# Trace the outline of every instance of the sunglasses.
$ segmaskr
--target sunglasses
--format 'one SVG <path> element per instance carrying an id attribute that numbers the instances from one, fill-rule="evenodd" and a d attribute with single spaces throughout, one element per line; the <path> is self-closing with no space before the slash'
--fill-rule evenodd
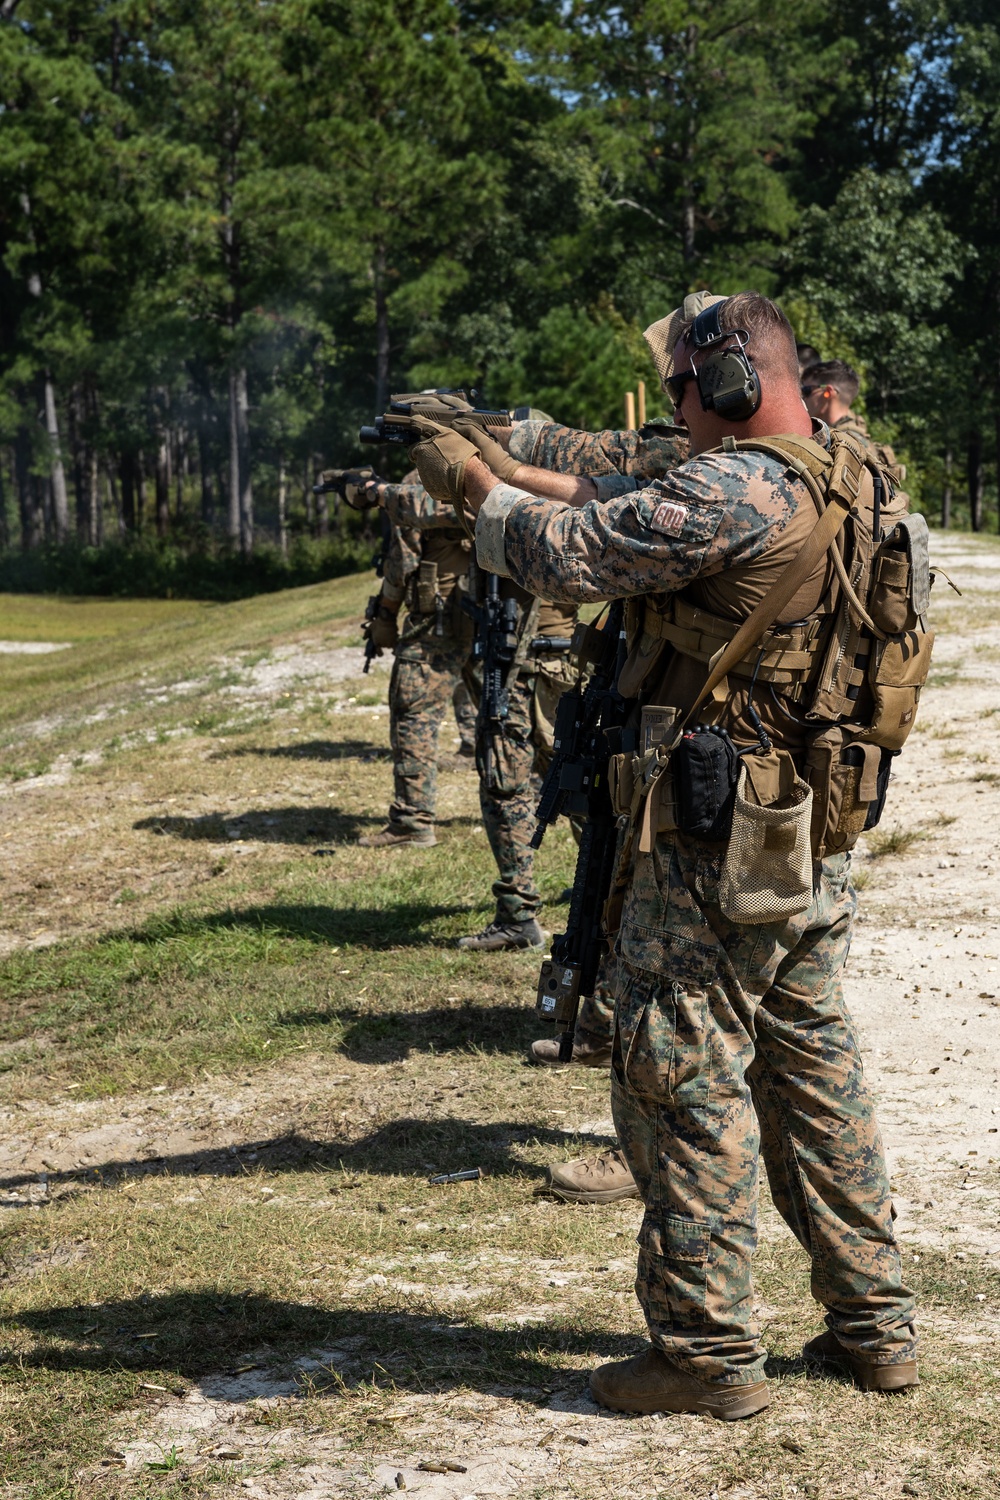
<path id="1" fill-rule="evenodd" d="M 804 385 L 800 387 L 802 396 L 804 399 L 817 391 L 825 389 L 825 385 Z"/>
<path id="2" fill-rule="evenodd" d="M 665 381 L 665 389 L 675 408 L 679 407 L 682 401 L 685 387 L 688 382 L 696 379 L 696 372 L 692 370 L 686 370 L 673 375 Z"/>

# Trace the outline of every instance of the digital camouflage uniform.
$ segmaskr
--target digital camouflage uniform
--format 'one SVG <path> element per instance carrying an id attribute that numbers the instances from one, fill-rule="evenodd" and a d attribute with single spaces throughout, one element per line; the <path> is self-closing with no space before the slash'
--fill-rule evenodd
<path id="1" fill-rule="evenodd" d="M 607 430 L 595 433 L 569 428 L 553 422 L 523 421 L 513 425 L 509 442 L 510 455 L 523 463 L 556 472 L 591 477 L 598 488 L 598 499 L 606 499 L 641 488 L 639 481 L 661 477 L 689 457 L 689 440 L 686 430 L 663 423 L 650 424 L 638 430 Z M 630 482 L 621 484 L 622 477 Z"/>
<path id="2" fill-rule="evenodd" d="M 654 1345 L 693 1376 L 735 1386 L 760 1380 L 764 1358 L 752 1305 L 751 1258 L 755 1246 L 758 1158 L 763 1156 L 775 1204 L 813 1260 L 812 1287 L 841 1343 L 885 1363 L 903 1363 L 914 1356 L 913 1298 L 902 1283 L 883 1150 L 840 980 L 850 941 L 855 902 L 846 855 L 816 865 L 813 905 L 788 921 L 752 926 L 734 925 L 720 911 L 717 888 L 724 847 L 681 836 L 667 816 L 653 831 L 648 853 L 634 855 L 618 938 L 612 1100 L 618 1135 L 645 1202 L 636 1287 Z M 704 455 L 636 494 L 573 508 L 497 484 L 483 506 L 476 532 L 481 566 L 506 570 L 524 587 L 546 597 L 577 602 L 618 596 L 667 601 L 675 595 L 727 619 L 745 618 L 784 570 L 815 524 L 815 510 L 803 484 L 777 459 L 753 452 Z M 641 690 L 643 701 L 689 709 L 705 680 L 705 666 L 668 648 Z M 797 753 L 805 741 L 775 695 L 761 695 L 755 704 L 775 744 Z M 780 616 L 790 622 L 820 611 L 829 589 L 825 558 Z M 731 679 L 723 721 L 742 745 L 755 739 L 741 722 L 747 693 Z"/>
<path id="3" fill-rule="evenodd" d="M 433 828 L 436 806 L 439 729 L 460 685 L 467 689 L 467 701 L 478 702 L 479 686 L 471 656 L 473 628 L 460 603 L 472 549 L 453 512 L 437 505 L 418 482 L 384 486 L 382 502 L 394 530 L 384 565 L 382 595 L 390 601 L 407 600 L 408 609 L 397 644 L 389 691 L 391 749 L 393 754 L 394 798 L 389 810 L 388 826 L 394 833 L 419 833 Z M 436 563 L 439 606 L 422 613 L 417 583 L 421 561 Z"/>

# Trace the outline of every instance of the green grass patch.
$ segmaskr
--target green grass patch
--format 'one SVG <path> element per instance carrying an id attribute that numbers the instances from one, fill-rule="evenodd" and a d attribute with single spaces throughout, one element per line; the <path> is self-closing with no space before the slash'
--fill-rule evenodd
<path id="1" fill-rule="evenodd" d="M 906 852 L 919 842 L 927 837 L 925 830 L 915 827 L 906 828 L 897 823 L 885 829 L 876 830 L 866 837 L 866 847 L 870 858 L 881 858 L 898 855 Z"/>

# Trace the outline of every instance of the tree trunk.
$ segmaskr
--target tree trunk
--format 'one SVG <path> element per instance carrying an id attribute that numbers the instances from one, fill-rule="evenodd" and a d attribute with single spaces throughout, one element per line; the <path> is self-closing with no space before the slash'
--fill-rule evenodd
<path id="1" fill-rule="evenodd" d="M 697 195 L 695 179 L 695 154 L 697 130 L 697 115 L 693 108 L 689 108 L 684 149 L 684 167 L 682 213 L 682 258 L 686 265 L 693 263 L 696 257 L 695 219 Z M 693 78 L 696 59 L 698 32 L 697 27 L 691 25 L 687 30 L 684 48 L 687 61 L 686 67 L 689 78 Z"/>
<path id="2" fill-rule="evenodd" d="M 982 513 L 983 501 L 984 479 L 982 461 L 982 434 L 977 428 L 970 436 L 968 444 L 968 488 L 971 528 L 973 532 L 981 532 L 983 517 Z"/>
<path id="3" fill-rule="evenodd" d="M 950 443 L 946 447 L 944 463 L 944 482 L 942 496 L 940 526 L 944 529 L 948 529 L 951 523 L 952 497 L 953 450 Z"/>
<path id="4" fill-rule="evenodd" d="M 236 375 L 233 371 L 229 377 L 229 450 L 227 508 L 227 536 L 231 544 L 235 546 L 239 540 L 240 532 L 240 485 L 239 462 L 239 439 L 237 407 Z"/>
<path id="5" fill-rule="evenodd" d="M 253 552 L 254 530 L 253 497 L 251 471 L 248 384 L 246 367 L 240 367 L 236 373 L 236 404 L 238 455 L 240 484 L 239 501 L 240 542 L 243 555 L 248 558 Z"/>
<path id="6" fill-rule="evenodd" d="M 107 489 L 109 510 L 115 519 L 115 532 L 120 537 L 124 537 L 126 530 L 123 509 L 120 496 L 119 487 L 116 481 L 113 461 L 109 457 L 104 468 Z"/>
<path id="7" fill-rule="evenodd" d="M 188 477 L 189 459 L 185 430 L 182 425 L 174 428 L 174 454 L 173 458 L 175 501 L 175 519 L 178 523 L 183 519 L 184 509 L 184 494 L 186 482 Z"/>
<path id="8" fill-rule="evenodd" d="M 161 427 L 158 436 L 155 470 L 155 486 L 156 508 L 155 517 L 157 534 L 162 540 L 168 535 L 170 523 L 170 466 L 169 433 Z"/>
<path id="9" fill-rule="evenodd" d="M 102 511 L 100 496 L 100 478 L 98 457 L 96 449 L 92 444 L 88 450 L 88 510 L 87 523 L 88 541 L 91 546 L 98 547 L 102 544 L 103 538 Z"/>
<path id="10" fill-rule="evenodd" d="M 304 500 L 307 530 L 310 535 L 314 535 L 315 517 L 315 496 L 313 491 L 310 470 L 310 462 L 307 458 L 305 464 L 303 482 Z"/>
<path id="11" fill-rule="evenodd" d="M 43 518 L 37 502 L 37 492 L 31 473 L 31 440 L 26 428 L 20 427 L 15 437 L 14 452 L 15 481 L 17 490 L 21 527 L 21 546 L 23 551 L 33 550 L 41 544 L 43 537 Z"/>
<path id="12" fill-rule="evenodd" d="M 329 534 L 330 527 L 329 522 L 329 507 L 327 494 L 321 493 L 315 496 L 316 535 L 321 538 L 326 538 Z M 312 461 L 313 473 L 318 472 L 322 466 L 322 460 L 318 455 L 314 455 Z M 381 411 L 383 407 L 379 406 L 377 410 Z"/>
<path id="13" fill-rule="evenodd" d="M 55 389 L 50 373 L 46 370 L 44 380 L 44 399 L 45 421 L 50 446 L 51 464 L 50 476 L 52 507 L 52 521 L 55 540 L 61 543 L 69 538 L 69 512 L 67 487 L 61 447 Z"/>
<path id="14" fill-rule="evenodd" d="M 278 509 L 279 545 L 283 557 L 287 557 L 288 551 L 287 506 L 287 476 L 283 457 L 279 457 L 278 466 L 278 493 L 277 497 Z"/>
<path id="15" fill-rule="evenodd" d="M 210 527 L 215 520 L 215 498 L 213 488 L 207 437 L 203 427 L 198 434 L 198 452 L 201 498 L 201 520 L 205 526 Z"/>
<path id="16" fill-rule="evenodd" d="M 70 458 L 70 467 L 75 504 L 76 539 L 84 544 L 87 536 L 87 482 L 88 470 L 83 438 L 82 407 L 82 392 L 78 384 L 70 388 L 66 407 L 67 419 L 67 435 Z"/>
<path id="17" fill-rule="evenodd" d="M 375 246 L 373 271 L 376 323 L 376 362 L 375 407 L 376 413 L 383 413 L 386 409 L 390 392 L 391 341 L 388 308 L 386 252 L 384 244 L 380 239 Z"/>
<path id="18" fill-rule="evenodd" d="M 6 550 L 9 545 L 9 529 L 7 507 L 7 488 L 3 471 L 2 455 L 0 455 L 0 548 Z"/>
<path id="19" fill-rule="evenodd" d="M 135 455 L 129 450 L 124 450 L 121 455 L 120 464 L 121 488 L 121 518 L 124 531 L 129 534 L 135 534 L 137 527 L 136 500 L 136 468 Z"/>
<path id="20" fill-rule="evenodd" d="M 147 472 L 145 456 L 141 450 L 136 456 L 136 532 L 140 537 L 144 530 L 147 507 Z"/>

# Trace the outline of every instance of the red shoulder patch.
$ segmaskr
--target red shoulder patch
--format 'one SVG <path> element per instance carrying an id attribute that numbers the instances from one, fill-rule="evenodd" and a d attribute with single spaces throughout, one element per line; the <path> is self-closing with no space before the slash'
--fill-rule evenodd
<path id="1" fill-rule="evenodd" d="M 650 528 L 662 534 L 669 536 L 680 536 L 688 519 L 689 511 L 688 507 L 676 501 L 668 501 L 658 505 L 651 516 L 649 524 Z"/>

